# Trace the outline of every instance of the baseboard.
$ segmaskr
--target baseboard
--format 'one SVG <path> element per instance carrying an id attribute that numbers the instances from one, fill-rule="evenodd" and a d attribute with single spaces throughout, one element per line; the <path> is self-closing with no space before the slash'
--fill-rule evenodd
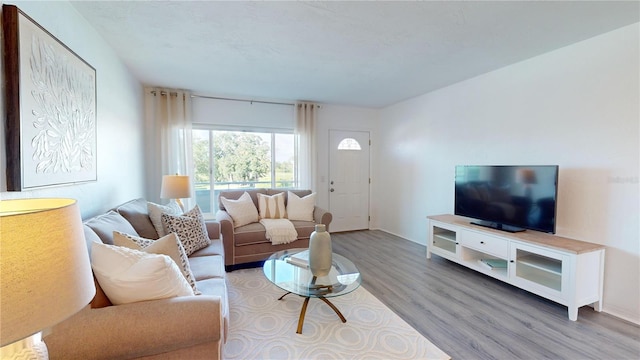
<path id="1" fill-rule="evenodd" d="M 614 306 L 613 307 L 609 306 L 604 306 L 602 312 L 615 317 L 634 324 L 640 325 L 640 315 L 636 314 L 632 314 L 625 310 Z"/>
<path id="2" fill-rule="evenodd" d="M 377 230 L 385 232 L 395 236 L 403 239 L 426 247 L 426 244 L 410 239 L 406 238 L 403 236 L 387 230 L 378 228 L 380 229 L 375 229 Z"/>

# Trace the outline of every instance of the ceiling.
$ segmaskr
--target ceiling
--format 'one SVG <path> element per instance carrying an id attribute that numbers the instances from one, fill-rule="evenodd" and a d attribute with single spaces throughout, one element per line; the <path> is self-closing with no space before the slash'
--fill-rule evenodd
<path id="1" fill-rule="evenodd" d="M 226 2 L 204 1 L 71 1 L 72 5 L 86 18 L 114 49 L 131 71 L 143 84 L 191 90 L 196 94 L 258 100 L 307 101 L 376 108 L 384 107 L 576 42 L 640 21 L 639 1 L 551 1 L 466 2 L 448 1 L 406 2 L 262 2 L 244 1 Z"/>

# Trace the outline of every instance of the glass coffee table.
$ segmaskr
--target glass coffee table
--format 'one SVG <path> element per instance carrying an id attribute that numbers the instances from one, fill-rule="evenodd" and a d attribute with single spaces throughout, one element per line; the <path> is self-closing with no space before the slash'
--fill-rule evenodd
<path id="1" fill-rule="evenodd" d="M 294 294 L 305 298 L 301 309 L 296 332 L 301 335 L 308 304 L 311 298 L 317 298 L 323 301 L 334 310 L 344 324 L 346 319 L 339 310 L 328 298 L 341 296 L 351 292 L 359 287 L 361 283 L 361 276 L 355 265 L 348 259 L 338 254 L 332 253 L 332 268 L 327 276 L 314 277 L 309 268 L 303 264 L 290 263 L 289 258 L 293 255 L 308 249 L 304 248 L 284 250 L 273 254 L 265 261 L 263 267 L 264 273 L 268 280 L 286 292 L 277 300 L 281 300 L 287 295 Z"/>

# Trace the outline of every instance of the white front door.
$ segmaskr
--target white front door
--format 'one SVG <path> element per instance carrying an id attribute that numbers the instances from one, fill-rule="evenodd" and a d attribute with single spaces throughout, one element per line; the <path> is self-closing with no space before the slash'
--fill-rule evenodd
<path id="1" fill-rule="evenodd" d="M 329 159 L 330 166 L 329 179 L 329 207 L 333 217 L 330 227 L 330 232 L 336 232 L 369 229 L 370 159 L 370 153 L 369 132 L 355 131 L 330 130 L 329 145 L 330 150 Z"/>

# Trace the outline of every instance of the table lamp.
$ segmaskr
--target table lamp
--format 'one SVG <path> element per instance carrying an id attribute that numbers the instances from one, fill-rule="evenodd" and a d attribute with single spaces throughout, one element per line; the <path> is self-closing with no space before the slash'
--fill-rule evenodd
<path id="1" fill-rule="evenodd" d="M 95 295 L 95 288 L 82 222 L 76 201 L 72 199 L 25 199 L 0 201 L 0 305 L 2 312 L 0 318 L 0 359 L 48 359 L 48 351 L 42 339 L 42 331 L 50 328 L 86 307 Z"/>
<path id="2" fill-rule="evenodd" d="M 178 205 L 181 211 L 184 212 L 184 208 L 183 204 L 180 199 L 183 198 L 191 198 L 191 183 L 188 175 L 175 175 L 164 175 L 162 179 L 161 192 L 160 197 L 164 199 L 171 199 L 175 201 Z"/>

